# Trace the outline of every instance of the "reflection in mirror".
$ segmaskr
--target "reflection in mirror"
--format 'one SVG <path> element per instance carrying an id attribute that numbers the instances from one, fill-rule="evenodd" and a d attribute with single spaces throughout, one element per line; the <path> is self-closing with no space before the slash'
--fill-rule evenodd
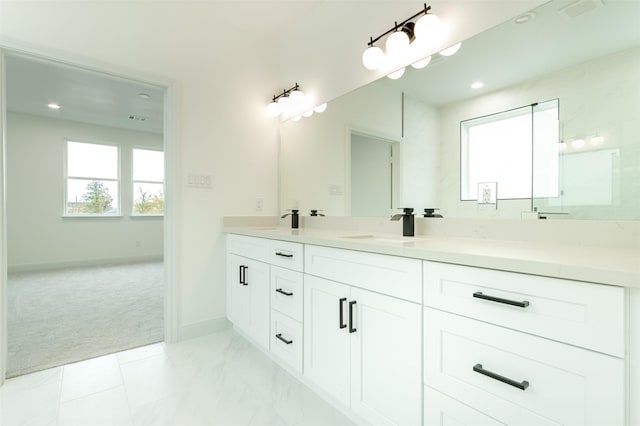
<path id="1" fill-rule="evenodd" d="M 517 218 L 534 209 L 552 219 L 640 219 L 640 146 L 636 124 L 640 119 L 640 2 L 607 2 L 593 9 L 579 11 L 569 8 L 573 1 L 551 1 L 538 8 L 526 23 L 506 22 L 463 43 L 462 49 L 453 57 L 434 56 L 429 66 L 422 70 L 408 69 L 404 77 L 394 81 L 384 78 L 333 101 L 329 110 L 334 114 L 314 117 L 304 122 L 281 124 L 281 208 L 322 209 L 329 215 L 347 215 L 357 213 L 352 207 L 351 157 L 352 131 L 399 142 L 399 164 L 393 163 L 398 173 L 395 207 L 440 208 L 444 217 L 494 217 Z M 559 102 L 560 138 L 548 149 L 534 149 L 533 199 L 499 200 L 497 209 L 480 209 L 476 201 L 461 201 L 460 125 L 462 121 L 556 98 Z M 470 89 L 471 83 L 482 81 L 485 87 Z M 548 155 L 550 150 L 556 153 L 552 161 Z"/>

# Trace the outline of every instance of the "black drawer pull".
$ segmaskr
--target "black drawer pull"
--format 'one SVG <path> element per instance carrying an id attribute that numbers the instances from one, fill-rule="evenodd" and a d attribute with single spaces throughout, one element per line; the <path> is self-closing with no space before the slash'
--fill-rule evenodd
<path id="1" fill-rule="evenodd" d="M 357 331 L 358 330 L 354 327 L 353 326 L 353 308 L 356 303 L 356 301 L 352 301 L 350 302 L 349 303 L 349 333 L 353 333 Z"/>
<path id="2" fill-rule="evenodd" d="M 529 306 L 529 301 L 515 301 L 507 299 L 486 295 L 481 292 L 475 292 L 472 297 L 485 300 L 501 303 L 524 308 Z"/>
<path id="3" fill-rule="evenodd" d="M 274 253 L 278 256 L 289 258 L 291 258 L 295 255 L 291 254 L 287 254 L 280 252 L 278 252 Z"/>
<path id="4" fill-rule="evenodd" d="M 283 289 L 279 288 L 275 290 L 277 292 L 287 296 L 291 296 L 294 294 L 291 292 L 285 292 Z"/>
<path id="5" fill-rule="evenodd" d="M 529 382 L 525 380 L 521 382 L 518 382 L 500 375 L 484 369 L 482 368 L 482 364 L 477 364 L 473 367 L 473 371 L 474 371 L 489 377 L 517 388 L 523 390 L 523 391 L 527 389 L 529 385 Z"/>
<path id="6" fill-rule="evenodd" d="M 244 267 L 245 266 L 241 265 L 239 267 L 239 284 L 244 284 L 243 281 L 243 271 Z"/>
<path id="7" fill-rule="evenodd" d="M 343 311 L 343 303 L 348 299 L 346 298 L 340 298 L 339 301 L 339 328 L 342 329 L 348 327 L 346 326 L 348 325 L 344 324 Z"/>
<path id="8" fill-rule="evenodd" d="M 248 281 L 247 274 L 248 266 L 243 266 L 243 273 L 242 284 L 246 286 L 249 284 Z"/>
<path id="9" fill-rule="evenodd" d="M 288 345 L 288 344 L 292 344 L 294 342 L 291 340 L 287 340 L 284 338 L 283 338 L 281 333 L 279 333 L 274 336 L 283 342 Z"/>

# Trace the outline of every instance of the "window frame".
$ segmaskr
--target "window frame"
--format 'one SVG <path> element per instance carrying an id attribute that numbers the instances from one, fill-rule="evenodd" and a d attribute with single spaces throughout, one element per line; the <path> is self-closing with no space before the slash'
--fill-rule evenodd
<path id="1" fill-rule="evenodd" d="M 131 200 L 130 217 L 164 217 L 164 206 L 163 209 L 163 213 L 139 213 L 135 211 L 135 187 L 136 183 L 162 184 L 163 197 L 166 192 L 166 187 L 165 183 L 166 175 L 166 161 L 165 150 L 162 148 L 153 148 L 141 146 L 135 146 L 131 148 Z M 134 151 L 137 150 L 161 152 L 163 155 L 163 181 L 154 181 L 138 180 L 134 179 L 135 168 Z"/>
<path id="2" fill-rule="evenodd" d="M 121 171 L 122 151 L 121 144 L 112 142 L 98 142 L 81 138 L 67 138 L 64 140 L 63 159 L 63 184 L 64 188 L 63 195 L 63 217 L 68 218 L 111 218 L 122 217 L 122 187 L 121 183 L 122 179 Z M 68 183 L 69 179 L 84 179 L 98 181 L 103 181 L 116 182 L 118 190 L 117 199 L 117 213 L 113 214 L 74 214 L 68 213 Z M 117 150 L 117 178 L 102 178 L 86 176 L 69 176 L 68 170 L 69 166 L 68 161 L 68 150 L 70 142 L 75 143 L 115 147 Z"/>
<path id="3" fill-rule="evenodd" d="M 528 151 L 529 159 L 531 166 L 531 183 L 528 189 L 530 195 L 522 197 L 503 197 L 497 196 L 495 200 L 529 200 L 533 199 L 534 187 L 534 172 L 535 168 L 534 159 L 534 121 L 535 113 L 538 112 L 535 108 L 555 101 L 558 115 L 558 123 L 560 112 L 560 98 L 552 98 L 547 100 L 489 114 L 460 121 L 459 168 L 459 199 L 461 202 L 470 201 L 476 202 L 478 197 L 464 198 L 464 189 L 468 197 L 470 192 L 469 179 L 469 129 L 472 127 L 467 124 L 474 121 L 474 125 L 481 125 L 499 121 L 493 118 L 500 115 L 502 119 L 509 119 L 524 116 L 530 116 L 532 121 L 530 143 Z M 500 185 L 498 185 L 498 196 L 500 189 Z"/>

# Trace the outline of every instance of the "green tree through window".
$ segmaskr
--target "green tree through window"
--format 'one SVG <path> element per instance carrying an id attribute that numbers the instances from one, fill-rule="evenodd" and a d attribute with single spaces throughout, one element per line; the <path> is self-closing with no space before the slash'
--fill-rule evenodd
<path id="1" fill-rule="evenodd" d="M 86 188 L 87 192 L 82 195 L 83 204 L 81 208 L 83 213 L 92 214 L 102 214 L 107 212 L 112 209 L 113 197 L 109 194 L 109 190 L 102 182 L 96 181 L 91 181 Z"/>

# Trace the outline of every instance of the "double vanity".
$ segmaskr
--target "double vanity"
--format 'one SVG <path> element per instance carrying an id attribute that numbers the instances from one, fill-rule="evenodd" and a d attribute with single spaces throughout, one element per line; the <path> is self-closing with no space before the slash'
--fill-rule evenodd
<path id="1" fill-rule="evenodd" d="M 405 238 L 398 235 L 327 229 L 289 229 L 282 227 L 227 227 L 227 316 L 238 330 L 282 366 L 359 424 L 386 425 L 633 425 L 640 421 L 636 406 L 640 396 L 637 371 L 640 366 L 640 271 L 636 249 L 622 250 L 610 259 L 599 250 L 576 246 L 572 256 L 564 247 L 554 252 L 552 245 L 429 236 Z"/>

